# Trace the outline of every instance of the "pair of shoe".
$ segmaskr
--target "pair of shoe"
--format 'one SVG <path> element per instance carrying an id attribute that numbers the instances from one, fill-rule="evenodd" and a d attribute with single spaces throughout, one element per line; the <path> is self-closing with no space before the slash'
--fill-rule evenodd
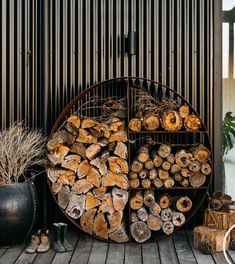
<path id="1" fill-rule="evenodd" d="M 30 253 L 31 254 L 36 252 L 40 253 L 47 252 L 50 248 L 50 237 L 49 230 L 47 230 L 44 232 L 43 232 L 40 230 L 39 229 L 35 235 L 32 235 L 30 244 L 29 245 L 26 249 L 26 253 Z"/>
<path id="2" fill-rule="evenodd" d="M 65 252 L 73 251 L 73 247 L 67 240 L 68 229 L 68 225 L 64 223 L 53 223 L 52 234 L 52 247 L 54 250 L 54 251 L 58 253 Z"/>

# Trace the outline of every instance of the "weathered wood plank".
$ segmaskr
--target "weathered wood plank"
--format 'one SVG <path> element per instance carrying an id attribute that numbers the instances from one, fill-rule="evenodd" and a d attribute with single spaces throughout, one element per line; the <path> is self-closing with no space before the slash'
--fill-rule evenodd
<path id="1" fill-rule="evenodd" d="M 93 244 L 93 240 L 94 240 L 91 236 L 85 235 L 82 232 L 79 236 L 79 238 L 77 244 L 70 262 L 70 264 L 77 264 L 79 259 L 79 264 L 87 264 L 90 254 L 91 249 Z"/>
<path id="2" fill-rule="evenodd" d="M 186 231 L 186 234 L 188 238 L 190 246 L 191 246 L 193 252 L 196 259 L 198 263 L 199 264 L 213 264 L 215 263 L 211 255 L 205 255 L 203 254 L 198 250 L 193 247 L 193 232 L 191 231 Z"/>
<path id="3" fill-rule="evenodd" d="M 44 253 L 38 253 L 33 263 L 34 264 L 50 264 L 53 259 L 55 255 L 55 251 L 51 249 L 48 252 Z"/>
<path id="4" fill-rule="evenodd" d="M 228 264 L 228 263 L 225 258 L 223 254 L 224 253 L 216 253 L 212 255 L 213 258 L 216 264 Z"/>
<path id="5" fill-rule="evenodd" d="M 176 251 L 180 264 L 193 264 L 197 263 L 195 258 L 194 256 L 188 240 L 184 231 L 176 231 L 173 236 L 173 240 L 175 247 Z"/>
<path id="6" fill-rule="evenodd" d="M 72 250 L 72 252 L 56 253 L 51 263 L 54 264 L 64 264 L 69 263 L 70 260 L 72 256 L 73 252 Z M 70 230 L 68 236 L 68 241 L 74 248 L 76 245 L 76 243 L 78 239 L 78 232 L 74 230 Z"/>
<path id="7" fill-rule="evenodd" d="M 235 251 L 230 250 L 228 253 L 228 254 L 235 264 Z"/>
<path id="8" fill-rule="evenodd" d="M 150 243 L 142 244 L 142 251 L 143 263 L 146 264 L 160 264 L 160 258 L 157 243 L 155 242 Z"/>
<path id="9" fill-rule="evenodd" d="M 7 250 L 8 249 L 0 249 L 0 259 L 1 257 Z"/>
<path id="10" fill-rule="evenodd" d="M 26 247 L 24 246 L 26 245 L 14 248 L 9 248 L 5 253 L 0 259 L 0 264 L 6 264 L 6 263 L 8 264 L 15 263 L 15 262 L 18 258 L 24 249 Z"/>
<path id="11" fill-rule="evenodd" d="M 119 264 L 124 262 L 124 244 L 118 244 L 110 243 L 109 245 L 107 259 L 106 264 Z"/>
<path id="12" fill-rule="evenodd" d="M 108 249 L 108 243 L 106 242 L 102 242 L 98 240 L 94 240 L 89 259 L 88 264 L 103 264 L 105 263 Z"/>
<path id="13" fill-rule="evenodd" d="M 128 243 L 130 244 L 125 244 L 125 264 L 141 264 L 142 262 L 141 248 L 141 244 L 133 243 Z"/>
<path id="14" fill-rule="evenodd" d="M 160 258 L 162 264 L 167 264 L 172 263 L 170 264 L 175 264 L 179 263 L 176 252 L 174 248 L 174 244 L 173 243 L 171 235 L 170 237 L 168 237 L 159 241 L 158 242 Z"/>
<path id="15" fill-rule="evenodd" d="M 22 253 L 16 261 L 15 264 L 32 264 L 34 261 L 37 255 L 37 253 L 29 254 L 24 251 L 23 253 L 22 251 Z"/>

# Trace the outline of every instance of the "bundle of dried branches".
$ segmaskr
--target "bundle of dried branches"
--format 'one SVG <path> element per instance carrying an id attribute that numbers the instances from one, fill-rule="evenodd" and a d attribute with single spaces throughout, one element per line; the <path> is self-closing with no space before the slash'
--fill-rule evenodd
<path id="1" fill-rule="evenodd" d="M 46 160 L 44 153 L 45 153 L 45 148 L 46 138 L 42 134 L 40 130 L 31 130 L 24 126 L 22 122 L 17 122 L 12 124 L 9 128 L 0 132 L 0 184 L 16 183 L 20 181 L 26 181 L 30 179 L 28 171 L 33 165 L 41 165 L 45 164 Z"/>

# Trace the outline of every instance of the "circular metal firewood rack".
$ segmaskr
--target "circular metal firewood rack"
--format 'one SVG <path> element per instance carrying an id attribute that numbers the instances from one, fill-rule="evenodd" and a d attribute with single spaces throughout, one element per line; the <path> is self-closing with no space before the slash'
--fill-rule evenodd
<path id="1" fill-rule="evenodd" d="M 121 78 L 110 79 L 93 85 L 74 98 L 64 109 L 56 121 L 51 131 L 51 136 L 62 127 L 68 117 L 72 114 L 76 113 L 79 108 L 81 113 L 85 113 L 83 115 L 96 117 L 100 115 L 100 112 L 98 108 L 90 107 L 88 102 L 93 98 L 99 97 L 103 98 L 114 97 L 126 98 L 127 106 L 127 112 L 126 123 L 128 139 L 128 159 L 129 167 L 136 154 L 139 146 L 145 142 L 146 136 L 150 136 L 157 142 L 166 143 L 183 148 L 198 143 L 204 144 L 212 153 L 212 149 L 208 132 L 200 117 L 193 108 L 191 104 L 187 102 L 184 98 L 169 87 L 158 82 L 144 78 L 134 77 L 119 77 Z M 147 131 L 135 132 L 129 130 L 128 124 L 130 119 L 134 117 L 135 110 L 133 107 L 133 94 L 131 87 L 135 87 L 146 90 L 149 93 L 160 100 L 163 98 L 170 98 L 175 100 L 181 105 L 188 105 L 191 112 L 200 118 L 202 125 L 200 131 L 194 132 L 182 130 L 171 132 L 163 130 L 158 130 L 151 132 Z M 213 172 L 206 177 L 207 178 L 205 183 L 202 187 L 195 188 L 191 186 L 187 187 L 175 186 L 171 188 L 158 188 L 154 187 L 150 188 L 129 188 L 129 200 L 135 190 L 141 190 L 154 189 L 156 194 L 167 193 L 172 196 L 187 195 L 192 199 L 193 206 L 189 212 L 185 213 L 186 220 L 184 224 L 186 224 L 195 214 L 201 206 L 208 190 L 210 185 Z M 131 235 L 129 229 L 131 223 L 130 218 L 131 210 L 128 202 L 124 212 L 124 216 L 129 234 L 130 241 L 132 241 Z M 152 231 L 152 237 L 147 241 L 158 240 L 168 236 L 161 231 Z M 67 215 L 63 209 L 59 207 L 72 224 L 82 230 L 79 221 L 74 219 Z M 53 194 L 51 187 L 51 183 L 48 179 L 48 183 L 53 197 L 58 206 L 57 196 Z M 211 158 L 211 167 L 213 163 L 212 156 Z M 181 227 L 175 227 L 175 231 Z M 94 235 L 91 236 L 101 239 Z M 131 143 L 135 140 L 135 144 Z"/>

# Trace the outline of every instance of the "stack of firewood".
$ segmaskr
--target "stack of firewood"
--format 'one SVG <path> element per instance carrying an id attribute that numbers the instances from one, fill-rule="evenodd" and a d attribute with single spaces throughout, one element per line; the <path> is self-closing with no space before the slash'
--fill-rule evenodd
<path id="1" fill-rule="evenodd" d="M 184 213 L 188 212 L 192 207 L 192 203 L 191 199 L 187 196 L 177 197 L 172 198 L 169 194 L 155 195 L 154 190 L 147 190 L 142 193 L 141 191 L 137 191 L 135 195 L 130 199 L 130 206 L 132 210 L 131 215 L 131 235 L 137 242 L 141 243 L 147 240 L 151 237 L 151 231 L 157 231 L 162 230 L 165 234 L 170 235 L 174 231 L 174 227 L 179 227 L 185 223 L 185 217 Z"/>
<path id="2" fill-rule="evenodd" d="M 51 182 L 51 187 L 52 191 L 56 196 L 59 206 L 65 211 L 67 215 L 74 219 L 80 219 L 81 228 L 88 233 L 93 234 L 103 239 L 111 239 L 118 242 L 123 242 L 128 241 L 128 236 L 125 229 L 123 218 L 123 212 L 128 200 L 128 190 L 129 184 L 127 175 L 129 170 L 127 160 L 127 135 L 125 126 L 125 122 L 117 118 L 111 118 L 104 122 L 99 122 L 93 118 L 81 118 L 76 115 L 72 115 L 67 120 L 62 129 L 53 134 L 47 145 L 48 151 L 48 157 L 52 165 L 48 170 L 48 177 Z"/>
<path id="3" fill-rule="evenodd" d="M 135 160 L 131 163 L 130 186 L 133 188 L 143 187 L 144 188 L 155 187 L 159 188 L 163 187 L 168 188 L 172 188 L 176 183 L 181 186 L 185 187 L 189 186 L 198 187 L 202 186 L 206 180 L 206 176 L 210 174 L 212 170 L 210 163 L 210 151 L 205 146 L 201 144 L 188 150 L 182 149 L 173 154 L 171 146 L 167 144 L 161 144 L 159 148 L 151 150 L 150 146 L 146 144 L 140 147 Z"/>

